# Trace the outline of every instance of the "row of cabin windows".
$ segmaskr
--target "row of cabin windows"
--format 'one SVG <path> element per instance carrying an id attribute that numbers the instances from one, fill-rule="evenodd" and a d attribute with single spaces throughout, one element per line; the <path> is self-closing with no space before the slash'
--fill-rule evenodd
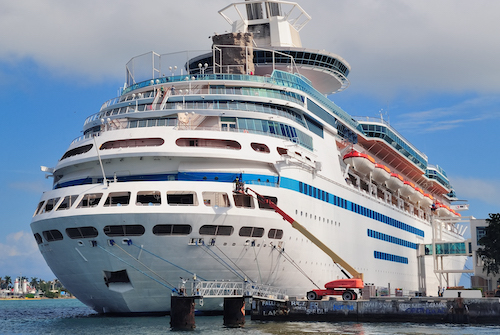
<path id="1" fill-rule="evenodd" d="M 145 227 L 141 225 L 108 225 L 103 228 L 104 235 L 111 237 L 142 236 L 145 232 Z M 154 226 L 152 230 L 153 234 L 159 236 L 181 236 L 191 234 L 192 230 L 191 225 L 181 224 L 160 224 Z M 235 227 L 226 225 L 204 225 L 200 227 L 198 234 L 202 235 L 217 236 L 232 236 Z M 67 228 L 65 231 L 67 236 L 71 239 L 94 238 L 100 234 L 95 227 L 89 226 L 83 227 Z M 244 237 L 251 237 L 260 238 L 264 236 L 265 230 L 263 227 L 242 226 L 239 231 L 239 236 Z M 42 232 L 43 238 L 48 242 L 63 240 L 63 234 L 57 229 L 47 230 Z M 271 239 L 282 239 L 284 230 L 271 228 L 268 232 L 267 237 Z M 35 233 L 34 236 L 38 244 L 44 243 L 42 237 L 39 233 Z"/>
<path id="2" fill-rule="evenodd" d="M 40 201 L 33 216 L 57 210 L 55 211 L 70 209 L 75 203 L 77 208 L 90 208 L 97 207 L 100 203 L 104 193 L 87 193 L 78 200 L 79 195 L 69 195 L 64 197 L 61 202 L 59 197 L 50 199 L 46 201 Z M 197 193 L 193 191 L 167 191 L 166 198 L 168 204 L 174 206 L 184 205 L 189 206 L 199 206 Z M 203 204 L 209 207 L 230 207 L 231 205 L 228 194 L 224 192 L 202 192 Z M 162 195 L 160 191 L 141 191 L 136 194 L 135 204 L 138 206 L 157 206 L 162 204 Z M 108 194 L 103 205 L 105 207 L 126 206 L 130 204 L 131 196 L 131 192 L 112 192 Z M 255 208 L 255 203 L 252 196 L 244 194 L 233 194 L 234 207 Z M 267 204 L 257 202 L 260 209 L 273 209 Z M 263 196 L 276 204 L 277 204 L 277 197 Z"/>
<path id="3" fill-rule="evenodd" d="M 212 139 L 194 138 L 180 138 L 176 140 L 177 146 L 186 147 L 190 146 L 191 147 L 196 146 L 214 148 L 219 148 L 239 150 L 242 148 L 241 144 L 233 140 Z M 165 141 L 161 138 L 140 138 L 136 139 L 117 140 L 105 142 L 100 146 L 99 150 L 105 150 L 122 148 L 143 147 L 154 147 L 163 145 Z M 91 143 L 90 145 L 86 145 L 72 149 L 66 152 L 60 160 L 88 152 L 93 146 Z M 269 147 L 265 144 L 252 142 L 251 147 L 254 151 L 266 153 L 270 153 Z"/>

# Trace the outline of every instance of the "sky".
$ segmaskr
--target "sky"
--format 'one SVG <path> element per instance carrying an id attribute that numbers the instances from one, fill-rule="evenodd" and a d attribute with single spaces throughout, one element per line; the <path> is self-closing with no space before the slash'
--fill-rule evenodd
<path id="1" fill-rule="evenodd" d="M 55 278 L 39 252 L 30 228 L 31 219 L 42 192 L 51 188 L 52 179 L 46 179 L 40 165 L 54 167 L 73 139 L 80 135 L 85 118 L 97 112 L 103 102 L 117 95 L 125 80 L 125 64 L 133 57 L 153 50 L 160 54 L 189 50 L 209 50 L 213 33 L 224 33 L 232 28 L 217 12 L 230 3 L 224 0 L 142 0 L 96 0 L 78 1 L 56 0 L 0 1 L 0 110 L 2 115 L 0 181 L 0 275 L 36 277 L 48 280 Z M 301 30 L 303 47 L 332 52 L 344 58 L 352 67 L 349 77 L 351 83 L 349 89 L 329 97 L 352 116 L 383 117 L 407 139 L 428 156 L 429 163 L 444 168 L 459 198 L 468 200 L 471 209 L 461 215 L 487 218 L 489 213 L 500 212 L 499 142 L 500 106 L 500 0 L 334 0 L 309 0 L 299 3 L 313 19 Z"/>

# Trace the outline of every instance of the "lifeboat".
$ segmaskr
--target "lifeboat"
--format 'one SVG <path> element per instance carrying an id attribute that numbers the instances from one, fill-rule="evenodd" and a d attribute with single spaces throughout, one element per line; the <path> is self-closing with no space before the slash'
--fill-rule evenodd
<path id="1" fill-rule="evenodd" d="M 400 175 L 395 173 L 391 173 L 390 176 L 390 178 L 385 182 L 387 187 L 388 188 L 393 191 L 396 192 L 401 188 L 403 187 L 404 183 L 403 184 L 403 179 Z"/>
<path id="2" fill-rule="evenodd" d="M 379 164 L 375 164 L 375 168 L 372 172 L 372 179 L 376 182 L 381 184 L 388 180 L 391 176 L 391 174 L 390 169 L 385 166 L 386 165 Z"/>
<path id="3" fill-rule="evenodd" d="M 431 206 L 434 201 L 434 199 L 432 195 L 425 193 L 422 200 L 421 199 L 421 203 L 423 207 L 427 207 Z"/>
<path id="4" fill-rule="evenodd" d="M 420 188 L 416 187 L 414 188 L 415 192 L 411 195 L 409 197 L 411 202 L 415 203 L 419 202 L 423 200 L 424 196 L 423 190 Z"/>
<path id="5" fill-rule="evenodd" d="M 351 151 L 343 157 L 344 162 L 351 165 L 355 171 L 363 175 L 366 175 L 373 171 L 375 166 L 375 160 L 370 156 L 366 154 L 355 151 Z"/>
<path id="6" fill-rule="evenodd" d="M 449 216 L 449 212 L 445 205 L 438 202 L 437 201 L 435 206 L 436 208 L 436 214 L 441 217 L 445 217 Z"/>
<path id="7" fill-rule="evenodd" d="M 412 182 L 406 181 L 404 181 L 404 185 L 403 186 L 400 190 L 400 194 L 405 197 L 409 197 L 416 193 L 415 186 Z"/>

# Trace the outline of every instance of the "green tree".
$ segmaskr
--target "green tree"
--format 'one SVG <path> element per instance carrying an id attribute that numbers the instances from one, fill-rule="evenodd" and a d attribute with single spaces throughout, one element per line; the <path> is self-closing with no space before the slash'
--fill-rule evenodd
<path id="1" fill-rule="evenodd" d="M 30 286 L 35 289 L 38 289 L 38 278 L 36 277 L 31 277 Z"/>
<path id="2" fill-rule="evenodd" d="M 485 235 L 477 243 L 483 247 L 477 249 L 479 250 L 477 252 L 481 258 L 484 264 L 483 267 L 483 271 L 486 271 L 488 275 L 491 274 L 495 275 L 500 273 L 500 213 L 495 214 L 489 213 L 489 218 L 485 220 L 489 224 L 485 229 Z"/>
<path id="3" fill-rule="evenodd" d="M 4 279 L 4 284 L 6 289 L 10 289 L 9 288 L 12 283 L 11 277 L 9 276 L 5 276 Z"/>

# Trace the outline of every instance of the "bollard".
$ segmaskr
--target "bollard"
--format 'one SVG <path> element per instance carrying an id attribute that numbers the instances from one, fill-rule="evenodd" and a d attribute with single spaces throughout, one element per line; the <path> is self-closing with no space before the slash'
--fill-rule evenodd
<path id="1" fill-rule="evenodd" d="M 172 296 L 171 299 L 170 324 L 173 330 L 193 330 L 195 327 L 195 312 L 194 314 L 195 301 L 194 297 L 176 296 Z"/>
<path id="2" fill-rule="evenodd" d="M 228 298 L 224 298 L 224 310 L 223 312 L 224 326 L 232 328 L 240 327 L 244 326 L 245 322 L 245 299 L 242 297 L 230 297 Z"/>

